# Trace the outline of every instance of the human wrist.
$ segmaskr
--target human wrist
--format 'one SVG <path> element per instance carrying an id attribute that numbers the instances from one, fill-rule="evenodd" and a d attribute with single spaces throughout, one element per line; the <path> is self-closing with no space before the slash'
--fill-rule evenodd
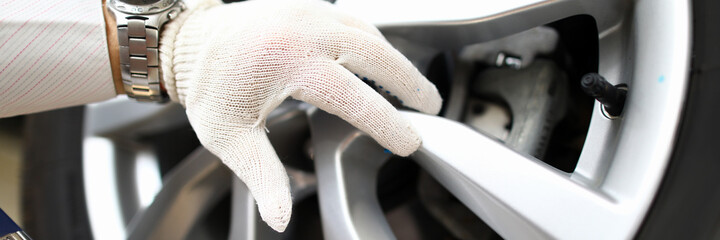
<path id="1" fill-rule="evenodd" d="M 108 10 L 106 4 L 106 0 L 102 0 L 102 7 L 105 23 L 105 28 L 107 36 L 108 52 L 109 58 L 112 74 L 112 78 L 114 83 L 115 89 L 117 94 L 125 94 L 124 90 L 121 75 L 120 65 L 119 50 L 119 45 L 117 33 L 117 25 L 115 19 Z"/>

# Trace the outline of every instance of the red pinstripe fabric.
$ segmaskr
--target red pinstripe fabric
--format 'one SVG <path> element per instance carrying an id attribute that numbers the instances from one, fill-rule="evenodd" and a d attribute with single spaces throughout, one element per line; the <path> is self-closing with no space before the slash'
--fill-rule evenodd
<path id="1" fill-rule="evenodd" d="M 25 1 L 15 0 L 0 3 L 0 56 L 0 117 L 11 116 L 88 103 L 112 98 L 115 94 L 108 57 L 101 3 L 96 0 L 47 0 Z"/>

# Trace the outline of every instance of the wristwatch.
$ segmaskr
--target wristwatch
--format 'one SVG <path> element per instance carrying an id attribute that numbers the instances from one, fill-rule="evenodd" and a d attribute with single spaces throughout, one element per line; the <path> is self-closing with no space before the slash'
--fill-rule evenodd
<path id="1" fill-rule="evenodd" d="M 159 35 L 162 25 L 176 17 L 185 7 L 182 0 L 107 0 L 106 4 L 109 11 L 116 19 L 118 36 L 122 79 L 125 92 L 130 97 L 140 101 L 163 102 L 168 100 L 168 95 L 162 90 L 162 71 L 160 67 L 159 53 L 158 51 Z"/>

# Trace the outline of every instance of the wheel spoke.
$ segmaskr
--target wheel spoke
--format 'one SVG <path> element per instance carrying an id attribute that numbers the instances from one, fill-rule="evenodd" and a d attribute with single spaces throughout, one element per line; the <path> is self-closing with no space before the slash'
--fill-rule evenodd
<path id="1" fill-rule="evenodd" d="M 394 237 L 379 205 L 376 194 L 376 181 L 378 170 L 391 155 L 387 153 L 372 139 L 339 118 L 317 109 L 312 115 L 310 120 L 313 139 L 315 167 L 318 179 L 321 183 L 318 190 L 322 219 L 323 229 L 326 239 L 393 239 Z"/>
<path id="2" fill-rule="evenodd" d="M 363 15 L 367 20 L 375 24 L 387 35 L 397 35 L 433 46 L 445 48 L 453 48 L 475 43 L 496 39 L 570 16 L 585 14 L 593 16 L 597 22 L 598 28 L 601 32 L 619 23 L 630 2 L 621 0 L 602 1 L 590 0 L 567 0 L 563 1 L 551 0 L 478 1 L 466 0 L 438 1 L 394 1 L 390 2 L 379 0 L 338 0 L 335 4 L 349 11 L 369 14 Z M 398 9 L 408 9 L 399 13 Z"/>
<path id="3" fill-rule="evenodd" d="M 259 218 L 255 202 L 247 186 L 238 178 L 234 176 L 232 184 L 232 209 L 230 227 L 230 235 L 229 239 L 234 239 L 238 240 L 245 239 L 257 239 L 257 222 Z"/>
<path id="4" fill-rule="evenodd" d="M 562 173 L 529 156 L 518 153 L 499 142 L 476 132 L 461 124 L 442 118 L 415 113 L 403 112 L 404 116 L 410 120 L 423 138 L 423 147 L 411 157 L 475 213 L 504 237 L 513 239 L 546 238 L 576 239 L 581 238 L 592 229 L 612 222 L 617 213 L 612 200 L 571 180 L 568 175 Z"/>
<path id="5" fill-rule="evenodd" d="M 142 213 L 136 216 L 128 227 L 128 239 L 180 239 L 187 235 L 194 224 L 202 218 L 230 188 L 232 173 L 212 154 L 204 148 L 199 148 L 166 176 L 162 189 L 155 198 L 154 202 Z"/>
<path id="6" fill-rule="evenodd" d="M 123 97 L 119 97 L 113 100 L 88 105 L 85 118 L 85 135 L 106 135 L 110 134 L 117 138 L 136 136 L 144 132 L 157 132 L 189 124 L 184 110 L 180 104 L 156 104 L 142 103 Z"/>
<path id="7" fill-rule="evenodd" d="M 569 175 L 560 172 L 531 157 L 516 152 L 502 144 L 454 121 L 417 113 L 402 112 L 410 120 L 424 139 L 422 148 L 411 157 L 475 213 L 504 237 L 511 238 L 578 238 L 599 224 L 608 224 L 618 216 L 613 200 L 593 189 L 587 188 L 570 179 Z M 319 194 L 325 237 L 347 239 L 390 239 L 394 237 L 379 206 L 375 192 L 377 170 L 389 156 L 371 139 L 338 118 L 318 110 L 311 117 L 311 127 L 314 141 L 316 169 L 320 183 Z"/>

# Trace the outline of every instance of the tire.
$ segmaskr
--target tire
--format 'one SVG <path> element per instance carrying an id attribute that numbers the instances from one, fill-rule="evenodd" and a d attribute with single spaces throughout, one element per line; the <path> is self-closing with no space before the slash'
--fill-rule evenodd
<path id="1" fill-rule="evenodd" d="M 30 115 L 26 118 L 25 127 L 25 144 L 26 148 L 24 154 L 22 190 L 24 229 L 28 235 L 36 239 L 92 239 L 85 204 L 82 173 L 82 128 L 84 107 L 74 107 Z"/>

